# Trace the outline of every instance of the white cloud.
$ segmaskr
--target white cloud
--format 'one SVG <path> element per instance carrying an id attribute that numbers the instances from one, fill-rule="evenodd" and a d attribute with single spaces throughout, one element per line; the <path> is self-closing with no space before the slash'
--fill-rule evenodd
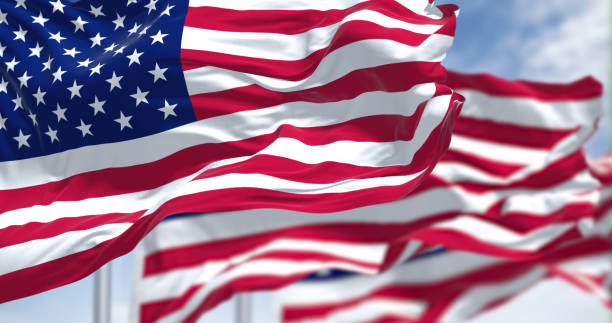
<path id="1" fill-rule="evenodd" d="M 608 73 L 609 41 L 609 2 L 600 0 L 568 1 L 564 0 L 535 1 L 531 0 L 517 0 L 514 4 L 514 14 L 523 26 L 523 34 L 515 45 L 520 47 L 520 55 L 522 62 L 519 76 L 523 77 L 551 81 L 567 81 L 590 74 L 607 83 Z"/>

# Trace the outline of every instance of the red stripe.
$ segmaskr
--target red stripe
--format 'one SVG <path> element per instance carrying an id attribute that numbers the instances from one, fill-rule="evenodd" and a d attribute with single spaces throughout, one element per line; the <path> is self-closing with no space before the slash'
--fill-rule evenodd
<path id="1" fill-rule="evenodd" d="M 338 79 L 317 87 L 291 92 L 280 92 L 269 90 L 257 85 L 252 85 L 216 92 L 194 95 L 190 97 L 195 111 L 196 119 L 200 120 L 241 111 L 252 110 L 279 105 L 291 102 L 303 102 L 322 103 L 335 102 L 352 99 L 364 93 L 377 91 L 394 92 L 406 91 L 419 84 L 442 81 L 446 72 L 439 63 L 417 62 L 405 62 L 374 67 L 354 71 Z"/>
<path id="2" fill-rule="evenodd" d="M 510 81 L 488 74 L 462 74 L 449 71 L 446 84 L 453 88 L 460 90 L 461 89 L 477 90 L 492 95 L 501 96 L 530 98 L 542 101 L 566 101 L 591 99 L 601 97 L 603 89 L 601 83 L 592 77 L 587 77 L 571 83 L 563 84 L 559 84 L 523 81 Z"/>
<path id="3" fill-rule="evenodd" d="M 570 130 L 561 130 L 545 129 L 492 121 L 461 116 L 457 119 L 452 133 L 456 134 L 501 144 L 514 145 L 532 148 L 547 149 L 551 149 L 562 140 L 573 134 L 577 133 L 581 129 L 577 128 Z"/>
<path id="4" fill-rule="evenodd" d="M 414 13 L 395 1 L 383 0 L 376 1 L 365 1 L 346 9 L 317 10 L 313 9 L 295 10 L 239 10 L 211 7 L 189 7 L 185 21 L 185 26 L 206 29 L 239 32 L 260 32 L 286 34 L 299 34 L 315 28 L 325 27 L 340 22 L 350 14 L 363 10 L 370 10 L 379 12 L 394 19 L 420 25 L 427 24 L 446 25 L 454 16 L 454 9 L 443 10 L 444 15 L 443 19 L 433 19 L 423 16 Z"/>
<path id="5" fill-rule="evenodd" d="M 363 21 L 350 21 L 340 26 L 328 46 L 315 51 L 303 59 L 295 60 L 277 60 L 227 54 L 211 51 L 205 51 L 181 48 L 181 62 L 183 71 L 206 66 L 213 66 L 240 72 L 296 81 L 305 79 L 314 72 L 325 57 L 341 47 L 357 42 L 370 39 L 386 39 L 410 46 L 416 47 L 422 44 L 430 35 L 419 34 L 402 29 L 392 28 L 386 28 L 371 22 Z"/>
<path id="6" fill-rule="evenodd" d="M 172 298 L 151 302 L 139 304 L 140 306 L 140 323 L 151 323 L 163 317 L 181 309 L 194 295 L 198 290 L 205 285 L 200 284 L 193 285 L 184 293 L 180 297 Z"/>
<path id="7" fill-rule="evenodd" d="M 91 229 L 105 224 L 120 223 L 134 223 L 145 213 L 143 211 L 132 213 L 118 213 L 90 215 L 85 215 L 75 218 L 60 218 L 54 221 L 46 223 L 32 222 L 21 225 L 15 225 L 0 229 L 0 248 L 1 248 L 38 239 L 50 238 L 67 232 Z"/>
<path id="8" fill-rule="evenodd" d="M 515 188 L 513 189 L 545 189 L 553 186 L 562 184 L 574 178 L 579 173 L 587 170 L 585 157 L 582 151 L 578 151 L 548 165 L 548 166 L 538 171 L 531 173 L 527 177 L 510 182 L 507 184 L 485 184 L 478 182 L 460 181 L 448 182 L 442 178 L 435 175 L 430 176 L 424 184 L 418 187 L 418 191 L 423 191 L 435 186 L 445 185 L 457 186 L 467 191 L 477 193 L 482 193 L 494 190 Z M 583 193 L 589 191 L 593 188 L 588 188 L 574 187 L 576 193 Z"/>
<path id="9" fill-rule="evenodd" d="M 516 164 L 503 162 L 493 159 L 489 159 L 478 155 L 462 152 L 449 148 L 439 161 L 444 162 L 451 162 L 463 164 L 469 166 L 474 167 L 488 174 L 496 176 L 507 177 L 524 168 L 525 164 Z M 491 158 L 495 158 L 495 156 L 491 156 Z"/>

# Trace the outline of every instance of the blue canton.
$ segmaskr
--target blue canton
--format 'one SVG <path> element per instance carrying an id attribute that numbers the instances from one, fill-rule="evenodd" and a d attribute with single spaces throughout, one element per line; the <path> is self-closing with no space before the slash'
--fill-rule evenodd
<path id="1" fill-rule="evenodd" d="M 85 1 L 51 0 L 2 0 L 0 7 L 0 161 L 16 160 L 51 154 L 80 147 L 128 140 L 161 132 L 196 120 L 188 95 L 180 62 L 180 46 L 187 1 L 141 0 Z"/>

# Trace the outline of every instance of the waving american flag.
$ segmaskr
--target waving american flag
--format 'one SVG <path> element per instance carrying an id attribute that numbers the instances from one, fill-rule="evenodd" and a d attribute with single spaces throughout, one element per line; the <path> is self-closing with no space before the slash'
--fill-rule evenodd
<path id="1" fill-rule="evenodd" d="M 127 252 L 164 217 L 175 213 L 221 211 L 268 207 L 314 212 L 332 212 L 398 199 L 410 192 L 428 174 L 448 145 L 450 131 L 462 98 L 440 83 L 446 76 L 440 63 L 453 39 L 456 6 L 435 7 L 428 1 L 371 1 L 343 0 L 308 2 L 303 1 L 131 0 L 113 1 L 9 0 L 0 2 L 0 287 L 0 303 L 26 296 L 81 279 L 109 260 Z"/>

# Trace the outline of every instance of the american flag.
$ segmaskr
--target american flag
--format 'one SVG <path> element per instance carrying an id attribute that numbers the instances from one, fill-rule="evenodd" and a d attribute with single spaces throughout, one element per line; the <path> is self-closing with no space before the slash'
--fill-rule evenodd
<path id="1" fill-rule="evenodd" d="M 583 237 L 563 242 L 560 246 L 543 257 L 524 261 L 514 261 L 472 253 L 460 252 L 439 248 L 424 252 L 413 259 L 378 276 L 370 277 L 339 271 L 316 274 L 298 283 L 274 293 L 274 311 L 282 323 L 310 322 L 358 323 L 407 322 L 459 322 L 466 321 L 485 311 L 502 304 L 543 279 L 551 277 L 558 277 L 599 298 L 607 307 L 612 307 L 612 154 L 589 161 L 590 170 L 602 184 L 602 193 L 590 225 L 583 223 Z"/>
<path id="2" fill-rule="evenodd" d="M 144 239 L 138 251 L 135 278 L 132 321 L 151 322 L 192 321 L 236 292 L 279 287 L 319 270 L 336 269 L 372 274 L 393 266 L 440 243 L 458 249 L 514 259 L 541 258 L 560 245 L 584 236 L 584 227 L 594 220 L 594 210 L 599 198 L 600 183 L 591 174 L 581 147 L 593 130 L 601 111 L 601 85 L 589 78 L 568 84 L 548 84 L 503 80 L 489 75 L 467 75 L 450 72 L 448 83 L 459 88 L 469 98 L 456 122 L 450 148 L 420 188 L 402 200 L 330 214 L 311 214 L 265 209 L 181 216 L 164 221 Z M 425 244 L 415 237 L 429 239 Z"/>
<path id="3" fill-rule="evenodd" d="M 437 7 L 425 0 L 403 2 L 344 0 L 309 2 L 305 1 L 133 0 L 110 1 L 94 0 L 9 0 L 0 2 L 0 287 L 0 303 L 76 281 L 129 250 L 164 217 L 175 213 L 221 211 L 268 207 L 314 212 L 333 212 L 397 199 L 406 195 L 429 173 L 449 143 L 450 130 L 462 99 L 441 83 L 447 71 L 439 64 L 453 40 L 456 6 Z"/>
<path id="4" fill-rule="evenodd" d="M 546 257 L 535 260 L 518 261 L 472 253 L 448 250 L 439 250 L 423 254 L 406 263 L 375 277 L 338 272 L 333 272 L 309 278 L 274 293 L 274 311 L 279 317 L 278 322 L 287 323 L 325 322 L 344 323 L 374 323 L 397 322 L 424 323 L 436 322 L 445 323 L 466 322 L 478 315 L 509 300 L 544 279 L 557 275 L 551 268 L 568 267 L 587 271 L 593 268 L 609 268 L 612 259 L 611 240 L 585 238 L 549 253 Z M 571 274 L 564 278 L 577 278 Z"/>

